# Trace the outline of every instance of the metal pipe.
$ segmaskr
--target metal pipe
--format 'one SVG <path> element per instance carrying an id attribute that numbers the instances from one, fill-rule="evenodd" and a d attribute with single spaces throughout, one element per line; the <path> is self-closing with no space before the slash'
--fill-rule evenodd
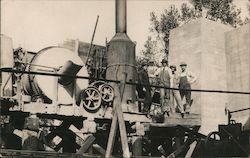
<path id="1" fill-rule="evenodd" d="M 127 11 L 126 0 L 116 0 L 116 8 L 115 6 L 116 10 L 116 33 L 126 33 L 127 31 L 127 22 L 126 13 Z"/>
<path id="2" fill-rule="evenodd" d="M 245 109 L 241 109 L 233 111 L 229 111 L 229 113 L 234 113 L 243 111 L 250 110 L 250 108 L 243 108 Z"/>
<path id="3" fill-rule="evenodd" d="M 97 26 L 99 18 L 99 16 L 98 14 L 96 21 L 93 34 L 92 35 L 90 46 L 88 52 L 85 64 L 89 63 L 88 62 L 88 61 L 91 51 L 93 45 L 93 41 L 94 39 Z"/>

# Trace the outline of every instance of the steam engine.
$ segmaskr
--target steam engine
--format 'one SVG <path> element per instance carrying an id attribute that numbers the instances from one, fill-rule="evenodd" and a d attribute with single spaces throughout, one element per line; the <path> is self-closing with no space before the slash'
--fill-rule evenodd
<path id="1" fill-rule="evenodd" d="M 102 81 L 89 82 L 89 67 L 87 67 L 77 53 L 65 47 L 48 47 L 43 49 L 36 53 L 28 52 L 21 48 L 13 50 L 11 38 L 1 35 L 1 69 L 9 72 L 1 72 L 1 122 L 3 134 L 9 133 L 11 138 L 3 138 L 5 144 L 1 144 L 9 148 L 19 148 L 8 143 L 13 137 L 13 133 L 23 139 L 23 134 L 30 136 L 26 131 L 37 131 L 44 131 L 48 130 L 50 134 L 51 130 L 40 126 L 64 126 L 65 123 L 71 127 L 70 130 L 74 132 L 80 130 L 70 124 L 80 124 L 81 133 L 95 133 L 97 124 L 93 120 L 96 118 L 112 118 L 111 109 L 114 96 L 114 91 L 112 87 L 109 83 Z M 55 143 L 54 137 L 48 140 Z M 11 131 L 5 127 L 10 125 Z M 75 121 L 74 118 L 82 119 Z M 83 123 L 85 126 L 83 130 Z M 69 127 L 64 128 L 68 129 Z"/>

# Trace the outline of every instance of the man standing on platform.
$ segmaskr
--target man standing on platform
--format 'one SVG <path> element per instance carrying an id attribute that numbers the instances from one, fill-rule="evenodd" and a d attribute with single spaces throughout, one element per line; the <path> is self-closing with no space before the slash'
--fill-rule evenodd
<path id="1" fill-rule="evenodd" d="M 137 86 L 138 95 L 140 99 L 144 99 L 143 104 L 143 108 L 142 112 L 145 113 L 149 113 L 150 108 L 151 106 L 152 100 L 151 93 L 151 89 L 150 85 L 149 78 L 147 70 L 148 66 L 148 63 L 144 62 L 143 62 L 141 66 L 142 66 L 138 71 L 138 76 L 139 84 L 143 84 L 139 86 Z M 148 86 L 145 86 L 146 85 Z"/>
<path id="2" fill-rule="evenodd" d="M 171 94 L 170 98 L 173 111 L 175 106 L 174 105 L 176 99 L 177 107 L 178 109 L 181 114 L 182 118 L 184 117 L 184 104 L 181 98 L 180 94 L 178 90 L 171 90 L 171 91 L 170 95 Z M 171 88 L 179 88 L 179 80 L 180 80 L 179 76 L 175 73 L 176 71 L 177 70 L 175 65 L 171 65 L 170 68 L 172 72 L 172 76 L 170 84 L 171 86 Z"/>
<path id="3" fill-rule="evenodd" d="M 186 107 L 185 109 L 186 113 L 190 113 L 190 108 L 192 103 L 191 100 L 191 84 L 195 82 L 196 80 L 196 76 L 191 72 L 187 70 L 187 64 L 185 62 L 181 62 L 180 64 L 181 70 L 181 72 L 179 76 L 180 78 L 179 88 L 181 89 L 180 92 L 181 98 L 183 99 L 185 95 L 186 101 Z"/>
<path id="4" fill-rule="evenodd" d="M 151 85 L 156 85 L 156 80 L 155 79 L 158 72 L 157 70 L 159 69 L 157 68 L 154 61 L 150 60 L 149 63 L 148 70 L 149 80 Z"/>
<path id="5" fill-rule="evenodd" d="M 171 72 L 170 68 L 166 65 L 168 65 L 168 63 L 167 59 L 163 59 L 162 62 L 162 67 L 159 73 L 159 78 L 160 86 L 163 86 L 167 88 L 170 88 L 170 84 Z M 161 109 L 163 113 L 164 116 L 169 116 L 170 114 L 170 91 L 169 89 L 161 88 L 160 91 L 160 97 Z"/>

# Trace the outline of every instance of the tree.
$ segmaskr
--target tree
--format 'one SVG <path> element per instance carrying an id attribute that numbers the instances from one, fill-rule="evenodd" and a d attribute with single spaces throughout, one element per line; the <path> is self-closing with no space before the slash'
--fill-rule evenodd
<path id="1" fill-rule="evenodd" d="M 148 36 L 147 40 L 144 44 L 144 49 L 141 51 L 142 57 L 137 59 L 137 60 L 140 64 L 142 61 L 149 62 L 149 60 L 151 60 L 155 61 L 155 56 L 157 52 L 157 41 L 151 39 L 153 38 L 150 36 Z"/>
<path id="2" fill-rule="evenodd" d="M 188 23 L 190 20 L 195 19 L 201 17 L 201 14 L 194 9 L 195 8 L 187 7 L 189 6 L 185 3 L 184 2 L 181 6 L 181 10 L 180 8 L 181 13 L 181 17 L 180 19 L 182 23 Z"/>
<path id="3" fill-rule="evenodd" d="M 236 6 L 231 2 L 234 0 L 189 0 L 192 5 L 190 8 L 185 2 L 181 6 L 180 11 L 172 5 L 167 10 L 166 8 L 159 18 L 153 11 L 150 15 L 151 26 L 150 27 L 150 31 L 154 33 L 159 41 L 162 43 L 162 50 L 167 58 L 168 57 L 169 51 L 169 40 L 170 30 L 171 30 L 181 25 L 189 22 L 190 20 L 202 17 L 202 16 L 211 20 L 216 21 L 220 20 L 222 23 L 230 25 L 236 27 L 245 23 L 242 21 L 240 16 L 241 10 L 236 8 Z"/>
<path id="4" fill-rule="evenodd" d="M 248 17 L 246 17 L 244 21 L 244 24 L 250 23 L 250 18 Z M 250 0 L 249 0 L 247 6 L 247 8 L 250 16 Z"/>
<path id="5" fill-rule="evenodd" d="M 161 43 L 163 47 L 163 51 L 166 56 L 168 56 L 169 48 L 169 40 L 170 30 L 179 26 L 180 16 L 180 15 L 177 9 L 173 6 L 172 5 L 169 9 L 165 9 L 163 14 L 161 14 L 160 20 L 153 11 L 150 15 L 150 19 L 152 23 L 152 27 L 150 29 L 151 31 L 156 33 L 157 35 L 157 39 L 160 40 Z"/>
<path id="6" fill-rule="evenodd" d="M 198 12 L 202 17 L 202 14 L 206 14 L 205 17 L 211 20 L 216 21 L 220 20 L 222 23 L 232 25 L 230 26 L 236 27 L 243 24 L 243 22 L 240 16 L 241 10 L 236 8 L 236 7 L 233 3 L 232 4 L 233 0 L 190 0 L 190 3 L 193 4 L 194 7 L 197 13 Z"/>
<path id="7" fill-rule="evenodd" d="M 250 0 L 249 1 L 247 8 L 248 6 L 249 15 L 250 13 Z"/>

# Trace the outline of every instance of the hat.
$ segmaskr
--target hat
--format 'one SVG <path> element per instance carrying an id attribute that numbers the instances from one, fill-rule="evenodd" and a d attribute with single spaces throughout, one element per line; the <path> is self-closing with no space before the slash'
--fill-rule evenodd
<path id="1" fill-rule="evenodd" d="M 174 65 L 172 65 L 171 64 L 170 69 L 175 68 L 176 70 L 176 66 Z"/>
<path id="2" fill-rule="evenodd" d="M 164 58 L 165 59 L 162 59 L 161 63 L 167 63 L 168 61 L 168 60 Z"/>
<path id="3" fill-rule="evenodd" d="M 186 66 L 188 65 L 184 62 L 182 62 L 181 61 L 180 66 Z"/>
<path id="4" fill-rule="evenodd" d="M 171 71 L 173 68 L 175 72 L 177 70 L 175 65 L 171 65 L 170 67 Z"/>
<path id="5" fill-rule="evenodd" d="M 144 62 L 142 62 L 141 66 L 148 66 L 148 64 L 145 60 Z"/>

